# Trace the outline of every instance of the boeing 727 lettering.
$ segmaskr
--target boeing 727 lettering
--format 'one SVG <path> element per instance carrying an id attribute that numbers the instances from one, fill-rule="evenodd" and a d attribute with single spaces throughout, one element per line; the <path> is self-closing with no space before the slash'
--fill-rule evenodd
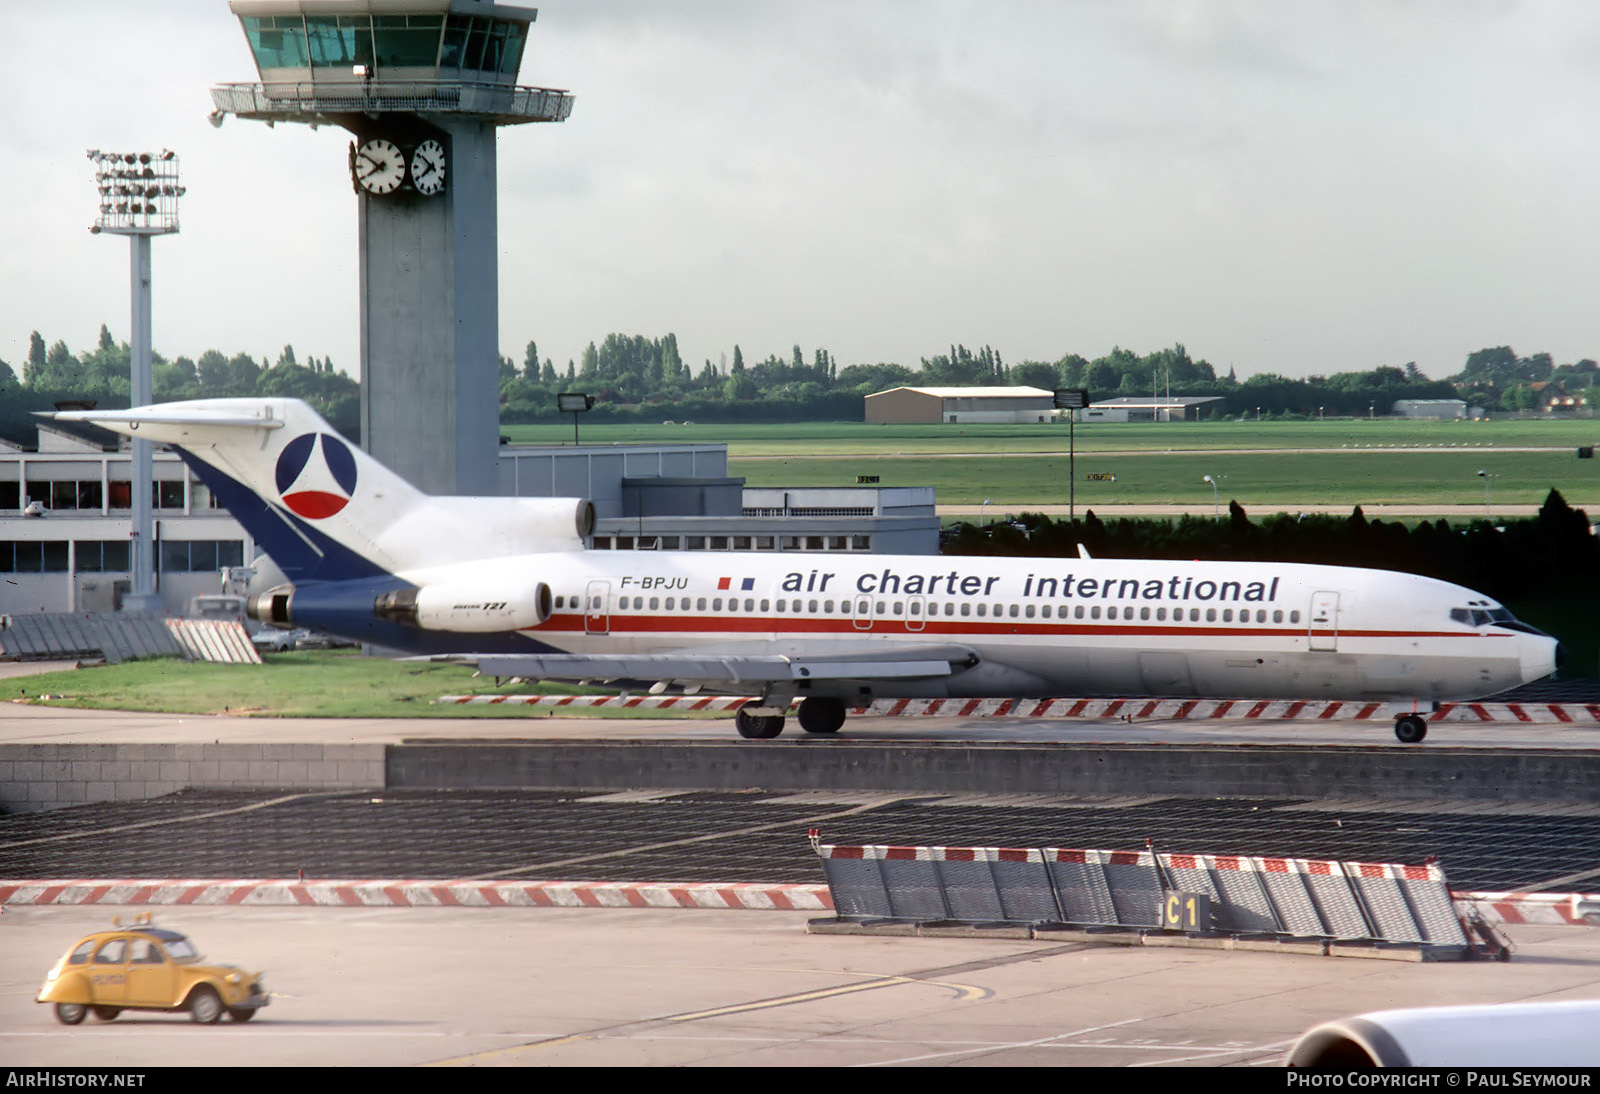
<path id="1" fill-rule="evenodd" d="M 280 568 L 289 583 L 251 597 L 250 615 L 274 626 L 308 626 L 407 654 L 462 659 L 495 676 L 573 681 L 627 680 L 753 696 L 735 718 L 745 738 L 774 738 L 796 700 L 800 727 L 814 735 L 838 733 L 852 704 L 878 698 L 1134 696 L 1431 702 L 1478 698 L 1548 675 L 1557 665 L 1559 644 L 1479 593 L 1445 582 L 1399 572 L 1293 563 L 585 550 L 593 509 L 582 499 L 426 496 L 340 436 L 305 403 L 290 399 L 222 399 L 57 415 L 172 446 Z M 1401 741 L 1421 741 L 1427 724 L 1414 712 L 1396 720 Z"/>

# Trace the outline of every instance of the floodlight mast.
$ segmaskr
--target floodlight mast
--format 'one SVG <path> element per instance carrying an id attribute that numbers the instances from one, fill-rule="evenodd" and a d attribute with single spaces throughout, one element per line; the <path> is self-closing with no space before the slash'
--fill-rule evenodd
<path id="1" fill-rule="evenodd" d="M 557 394 L 557 404 L 558 412 L 569 412 L 573 414 L 574 430 L 574 444 L 579 445 L 578 424 L 578 414 L 591 410 L 594 402 L 594 396 L 584 393 L 561 392 Z"/>
<path id="2" fill-rule="evenodd" d="M 95 166 L 100 212 L 90 232 L 125 235 L 130 238 L 131 327 L 130 336 L 130 405 L 141 406 L 153 403 L 151 318 L 152 314 L 151 237 L 179 232 L 178 200 L 187 191 L 180 181 L 178 156 L 167 148 L 156 152 L 104 152 L 93 148 L 86 153 Z M 133 526 L 130 538 L 131 595 L 123 599 L 123 610 L 138 612 L 159 611 L 154 552 L 152 443 L 136 438 L 131 444 L 130 506 Z"/>

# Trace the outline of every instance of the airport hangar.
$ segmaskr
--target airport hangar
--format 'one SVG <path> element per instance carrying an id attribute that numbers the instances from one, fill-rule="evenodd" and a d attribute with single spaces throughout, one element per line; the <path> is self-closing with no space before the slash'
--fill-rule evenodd
<path id="1" fill-rule="evenodd" d="M 501 445 L 498 464 L 500 494 L 507 496 L 579 496 L 593 500 L 598 520 L 588 542 L 590 549 L 937 554 L 939 524 L 932 487 L 751 488 L 729 475 L 726 443 L 676 444 Z M 0 438 L 0 614 L 115 611 L 129 586 L 131 454 L 126 439 L 89 424 L 45 421 L 38 426 L 37 438 Z M 196 597 L 232 592 L 225 569 L 249 564 L 259 553 L 248 535 L 170 449 L 155 454 L 152 495 L 156 518 L 158 592 L 166 614 L 188 614 Z"/>
<path id="2" fill-rule="evenodd" d="M 1027 386 L 964 387 L 924 387 L 902 386 L 868 395 L 865 400 L 865 422 L 879 424 L 994 424 L 1043 423 L 1061 420 L 1066 412 L 1055 409 L 1054 392 Z M 1092 403 L 1079 414 L 1079 422 L 1185 421 L 1197 419 L 1203 407 L 1223 401 L 1220 397 L 1120 397 Z"/>

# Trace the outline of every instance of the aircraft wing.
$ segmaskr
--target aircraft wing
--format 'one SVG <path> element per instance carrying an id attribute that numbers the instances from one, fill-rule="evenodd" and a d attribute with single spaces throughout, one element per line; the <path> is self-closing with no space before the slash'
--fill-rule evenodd
<path id="1" fill-rule="evenodd" d="M 670 681 L 685 683 L 755 684 L 844 679 L 913 679 L 943 677 L 976 664 L 979 657 L 967 647 L 930 645 L 863 651 L 791 656 L 773 655 L 714 655 L 692 652 L 644 655 L 521 654 L 449 655 L 430 659 L 474 664 L 482 675 L 531 679 L 582 680 L 616 679 Z"/>

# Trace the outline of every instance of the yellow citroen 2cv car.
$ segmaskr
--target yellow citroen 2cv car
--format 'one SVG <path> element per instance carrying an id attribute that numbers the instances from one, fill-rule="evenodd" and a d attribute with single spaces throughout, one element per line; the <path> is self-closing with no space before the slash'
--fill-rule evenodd
<path id="1" fill-rule="evenodd" d="M 249 1021 L 269 1001 L 259 972 L 246 972 L 235 966 L 206 963 L 184 934 L 150 925 L 147 916 L 142 924 L 91 934 L 74 945 L 50 971 L 36 1001 L 53 1004 L 58 1021 L 72 1026 L 82 1022 L 87 1013 L 108 1022 L 124 1010 L 187 1011 L 195 1023 L 215 1024 L 225 1011 L 235 1022 Z"/>

